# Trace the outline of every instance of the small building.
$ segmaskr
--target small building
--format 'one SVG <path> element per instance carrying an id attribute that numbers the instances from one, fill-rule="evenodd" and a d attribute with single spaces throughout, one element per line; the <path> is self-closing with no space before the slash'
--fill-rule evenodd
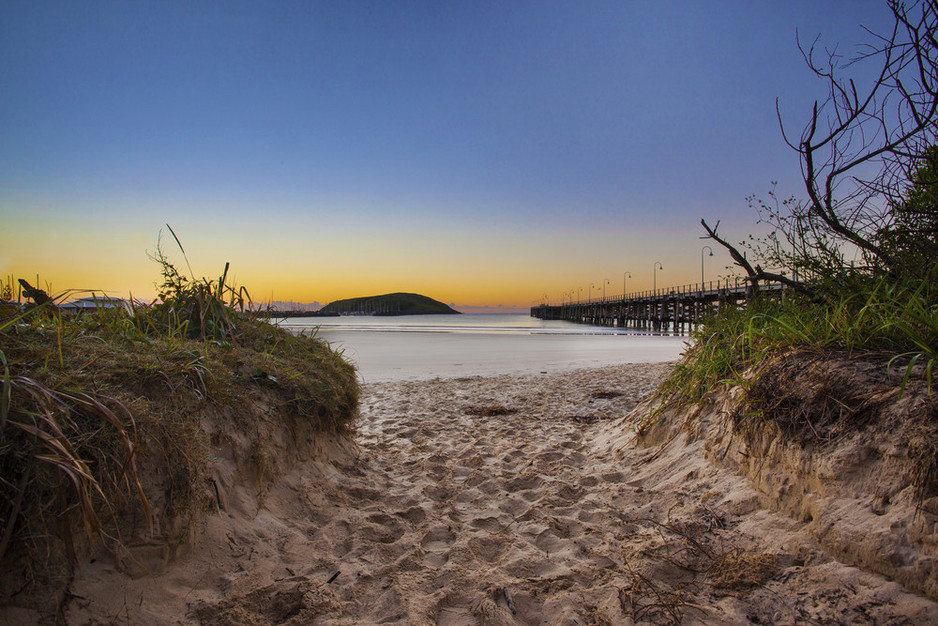
<path id="1" fill-rule="evenodd" d="M 93 312 L 99 309 L 107 309 L 122 308 L 129 311 L 131 309 L 131 305 L 129 301 L 124 299 L 105 296 L 92 296 L 77 299 L 69 302 L 58 305 L 58 309 L 62 312 L 76 315 L 88 312 Z"/>

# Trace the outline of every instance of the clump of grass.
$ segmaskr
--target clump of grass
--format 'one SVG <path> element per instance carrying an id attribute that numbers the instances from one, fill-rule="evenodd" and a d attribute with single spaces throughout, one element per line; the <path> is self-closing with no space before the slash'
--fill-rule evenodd
<path id="1" fill-rule="evenodd" d="M 732 387 L 742 391 L 737 412 L 733 415 L 735 428 L 747 431 L 770 419 L 789 440 L 804 444 L 828 444 L 867 425 L 881 422 L 909 444 L 907 454 L 914 468 L 912 482 L 919 503 L 938 492 L 938 406 L 933 389 L 933 374 L 938 355 L 938 290 L 927 282 L 912 283 L 883 278 L 854 278 L 828 290 L 823 297 L 763 297 L 752 300 L 745 308 L 721 311 L 694 332 L 692 345 L 659 389 L 660 402 L 642 425 L 647 430 L 665 407 L 689 408 L 718 392 Z M 901 420 L 887 409 L 912 391 L 918 400 L 905 402 Z"/>
<path id="2" fill-rule="evenodd" d="M 357 411 L 359 387 L 354 367 L 322 341 L 310 336 L 295 336 L 268 323 L 264 314 L 252 311 L 247 291 L 228 284 L 227 267 L 219 279 L 184 279 L 159 248 L 157 255 L 165 286 L 158 301 L 121 307 L 103 306 L 77 317 L 66 316 L 55 306 L 62 293 L 40 306 L 26 307 L 0 303 L 0 571 L 1 587 L 13 591 L 31 585 L 37 595 L 62 592 L 74 559 L 93 536 L 116 548 L 135 537 L 148 538 L 157 529 L 167 541 L 180 541 L 179 533 L 209 509 L 211 442 L 204 420 L 226 418 L 227 426 L 214 428 L 212 437 L 224 436 L 224 428 L 239 429 L 252 441 L 250 455 L 271 456 L 265 430 L 277 419 L 292 431 L 301 424 L 308 432 L 351 432 Z"/>
<path id="3" fill-rule="evenodd" d="M 186 277 L 171 263 L 158 241 L 156 252 L 151 257 L 160 264 L 163 280 L 159 294 L 159 302 L 152 304 L 141 318 L 145 332 L 165 332 L 171 336 L 179 335 L 192 339 L 212 340 L 219 342 L 229 342 L 238 330 L 236 322 L 237 313 L 244 314 L 252 304 L 250 296 L 245 288 L 232 286 L 227 281 L 229 266 L 227 262 L 221 275 L 217 280 L 197 279 L 192 272 L 181 243 L 171 228 L 166 225 L 183 254 L 191 277 Z"/>
<path id="4" fill-rule="evenodd" d="M 698 401 L 711 390 L 724 385 L 747 386 L 746 373 L 775 357 L 795 349 L 822 354 L 843 353 L 849 356 L 877 354 L 886 359 L 891 367 L 904 368 L 904 383 L 914 376 L 922 377 L 930 388 L 938 355 L 938 291 L 928 283 L 908 284 L 881 278 L 877 279 L 855 279 L 831 289 L 821 301 L 814 297 L 789 295 L 785 298 L 766 296 L 755 299 L 742 309 L 725 309 L 702 324 L 692 335 L 692 345 L 660 390 L 676 404 L 687 405 Z"/>

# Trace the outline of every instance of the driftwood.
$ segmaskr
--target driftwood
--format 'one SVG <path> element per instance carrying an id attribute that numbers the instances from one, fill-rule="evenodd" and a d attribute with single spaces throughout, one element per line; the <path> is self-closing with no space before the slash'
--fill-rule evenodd
<path id="1" fill-rule="evenodd" d="M 508 588 L 507 586 L 502 589 L 505 600 L 509 609 L 513 615 L 516 614 L 516 608 L 509 594 Z"/>
<path id="2" fill-rule="evenodd" d="M 40 305 L 47 303 L 52 303 L 52 298 L 50 298 L 46 292 L 40 289 L 32 287 L 28 282 L 21 278 L 18 281 L 22 288 L 23 294 L 28 298 L 33 300 L 35 304 Z"/>

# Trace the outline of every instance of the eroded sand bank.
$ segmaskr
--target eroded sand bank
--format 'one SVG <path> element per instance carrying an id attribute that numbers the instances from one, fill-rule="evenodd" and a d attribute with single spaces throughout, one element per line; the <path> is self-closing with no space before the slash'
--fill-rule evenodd
<path id="1" fill-rule="evenodd" d="M 102 559 L 84 567 L 71 590 L 68 623 L 93 619 L 145 623 L 311 623 L 568 624 L 649 622 L 720 623 L 884 623 L 893 620 L 925 623 L 938 621 L 938 606 L 884 579 L 838 562 L 820 549 L 797 521 L 766 511 L 744 478 L 708 463 L 699 444 L 658 449 L 629 447 L 630 428 L 620 420 L 660 381 L 667 365 L 633 365 L 547 375 L 483 377 L 369 384 L 363 396 L 357 455 L 332 450 L 336 464 L 320 461 L 299 464 L 258 499 L 247 491 L 229 498 L 220 514 L 211 516 L 200 531 L 197 548 L 167 564 L 162 571 L 130 579 Z"/>

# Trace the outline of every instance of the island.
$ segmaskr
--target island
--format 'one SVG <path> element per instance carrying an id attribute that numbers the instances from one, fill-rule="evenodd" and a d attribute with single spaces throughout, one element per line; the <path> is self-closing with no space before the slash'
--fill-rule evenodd
<path id="1" fill-rule="evenodd" d="M 318 312 L 318 316 L 361 315 L 390 316 L 436 314 L 460 314 L 460 312 L 443 303 L 422 295 L 411 293 L 392 293 L 382 295 L 339 300 L 329 303 Z"/>

